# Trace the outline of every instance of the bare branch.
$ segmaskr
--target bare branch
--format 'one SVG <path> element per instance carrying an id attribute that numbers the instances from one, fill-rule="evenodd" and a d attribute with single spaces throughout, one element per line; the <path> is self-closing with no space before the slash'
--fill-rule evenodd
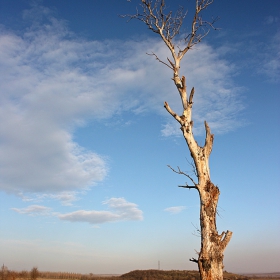
<path id="1" fill-rule="evenodd" d="M 218 19 L 217 17 L 210 22 L 204 21 L 200 15 L 201 11 L 207 8 L 214 0 L 196 0 L 196 8 L 192 23 L 192 32 L 184 36 L 185 47 L 182 51 L 179 47 L 178 53 L 175 52 L 175 48 L 173 40 L 179 34 L 184 20 L 187 14 L 181 5 L 173 16 L 171 11 L 165 13 L 166 7 L 164 0 L 141 0 L 141 4 L 142 12 L 140 12 L 136 8 L 136 14 L 132 15 L 123 15 L 120 17 L 127 17 L 130 19 L 136 19 L 145 23 L 150 30 L 160 35 L 162 39 L 169 49 L 174 60 L 174 65 L 177 67 L 173 67 L 174 72 L 178 73 L 180 66 L 180 61 L 188 50 L 201 41 L 209 32 L 211 28 L 215 29 L 214 24 Z M 163 63 L 159 58 L 158 60 Z"/>
<path id="2" fill-rule="evenodd" d="M 193 233 L 193 235 L 197 237 L 201 237 L 201 230 L 197 228 L 199 227 L 195 226 L 192 222 L 193 227 L 197 230 L 195 231 L 199 233 L 197 234 Z M 200 254 L 198 252 L 195 253 Z"/>
<path id="3" fill-rule="evenodd" d="M 194 161 L 192 157 L 192 162 L 191 162 L 186 158 L 189 164 L 192 166 L 193 170 L 192 170 L 196 177 L 198 177 L 195 164 L 194 165 Z"/>
<path id="4" fill-rule="evenodd" d="M 195 92 L 194 87 L 193 87 L 191 91 L 188 103 L 191 104 L 194 102 L 191 100 L 193 100 L 194 92 Z"/>
<path id="5" fill-rule="evenodd" d="M 181 99 L 183 108 L 185 110 L 187 110 L 188 106 L 187 95 L 186 83 L 186 79 L 185 76 L 182 76 L 181 83 L 181 88 L 178 88 L 178 90 L 180 94 Z"/>
<path id="6" fill-rule="evenodd" d="M 167 165 L 172 171 L 176 173 L 181 175 L 185 175 L 187 177 L 192 181 L 195 186 L 195 188 L 197 188 L 197 184 L 190 175 L 186 174 L 185 172 L 181 171 L 179 167 L 177 167 L 178 169 L 178 171 L 174 169 L 169 165 Z"/>
<path id="7" fill-rule="evenodd" d="M 204 149 L 206 152 L 208 157 L 209 156 L 212 150 L 214 138 L 214 136 L 215 135 L 211 134 L 210 128 L 206 121 L 204 123 L 205 125 L 206 135 Z"/>
<path id="8" fill-rule="evenodd" d="M 221 211 L 226 211 L 220 206 L 218 206 L 216 210 L 217 215 L 222 219 L 223 218 L 222 214 L 220 214 L 220 210 L 219 212 L 218 208 L 222 210 Z"/>
<path id="9" fill-rule="evenodd" d="M 176 54 L 174 50 L 174 46 L 172 40 L 179 32 L 185 16 L 183 13 L 183 9 L 179 8 L 175 16 L 172 16 L 172 12 L 166 13 L 164 12 L 166 7 L 164 0 L 154 0 L 156 1 L 146 0 L 141 0 L 142 4 L 139 5 L 142 7 L 142 13 L 137 12 L 135 15 L 125 15 L 121 17 L 128 17 L 131 19 L 137 19 L 143 22 L 147 25 L 149 29 L 156 33 L 160 35 L 163 40 L 170 50 L 174 59 L 175 59 Z M 153 2 L 155 3 L 152 5 Z"/>
<path id="10" fill-rule="evenodd" d="M 219 238 L 221 242 L 225 234 L 224 230 L 218 237 L 219 237 Z"/>
<path id="11" fill-rule="evenodd" d="M 209 5 L 213 3 L 213 0 L 196 0 L 196 11 L 193 18 L 192 24 L 192 28 L 191 33 L 190 33 L 186 36 L 185 37 L 185 41 L 186 47 L 182 50 L 179 51 L 178 56 L 180 61 L 185 54 L 185 53 L 195 45 L 199 43 L 203 38 L 207 36 L 210 31 L 210 28 L 217 29 L 214 27 L 214 23 L 220 18 L 217 17 L 210 22 L 208 21 L 204 21 L 201 16 L 199 16 L 201 12 L 202 11 L 208 7 Z"/>
<path id="12" fill-rule="evenodd" d="M 173 71 L 175 68 L 175 64 L 167 57 L 168 62 L 171 64 Z"/>
<path id="13" fill-rule="evenodd" d="M 151 54 L 147 53 L 146 54 L 151 56 L 155 56 L 156 60 L 157 60 L 162 63 L 168 67 L 172 70 L 173 70 L 173 67 L 172 67 L 160 59 L 159 58 L 156 54 L 152 52 Z M 170 64 L 172 65 L 172 62 L 167 58 Z"/>
<path id="14" fill-rule="evenodd" d="M 198 260 L 193 258 L 192 258 L 188 260 L 192 262 L 198 263 Z"/>
<path id="15" fill-rule="evenodd" d="M 192 189 L 197 189 L 197 187 L 195 186 L 190 186 L 186 184 L 186 186 L 182 186 L 178 185 L 178 187 Z"/>
<path id="16" fill-rule="evenodd" d="M 196 226 L 192 223 L 191 223 L 196 230 L 197 231 L 200 233 L 201 233 L 201 230 Z M 198 253 L 197 251 L 196 253 Z"/>
<path id="17" fill-rule="evenodd" d="M 221 243 L 220 248 L 222 251 L 225 250 L 226 247 L 230 241 L 231 238 L 233 233 L 231 231 L 227 231 L 225 234 L 224 238 L 221 240 Z"/>
<path id="18" fill-rule="evenodd" d="M 167 102 L 164 102 L 164 106 L 169 113 L 182 125 L 182 119 L 172 110 Z"/>

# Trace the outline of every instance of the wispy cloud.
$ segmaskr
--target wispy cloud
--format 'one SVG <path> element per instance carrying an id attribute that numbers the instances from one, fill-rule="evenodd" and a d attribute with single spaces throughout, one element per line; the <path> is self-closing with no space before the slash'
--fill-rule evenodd
<path id="1" fill-rule="evenodd" d="M 234 54 L 234 50 L 230 51 L 234 47 L 237 57 L 238 64 L 237 69 L 243 73 L 247 73 L 248 77 L 252 76 L 254 77 L 258 76 L 258 78 L 269 83 L 279 83 L 280 79 L 280 63 L 279 65 L 280 55 L 279 45 L 280 43 L 280 32 L 278 26 L 279 18 L 271 16 L 262 19 L 262 23 L 259 28 L 243 35 L 240 39 L 240 33 L 234 34 L 234 35 L 230 44 L 227 49 Z"/>
<path id="2" fill-rule="evenodd" d="M 92 41 L 77 37 L 69 31 L 63 21 L 57 20 L 48 9 L 36 5 L 30 10 L 25 12 L 25 19 L 32 20 L 32 24 L 22 32 L 0 29 L 0 73 L 1 93 L 0 100 L 2 105 L 0 109 L 0 166 L 0 189 L 14 194 L 35 193 L 57 194 L 83 190 L 104 179 L 108 172 L 106 157 L 95 152 L 86 150 L 73 140 L 73 133 L 78 126 L 84 125 L 90 120 L 104 120 L 128 110 L 138 114 L 149 111 L 169 117 L 163 108 L 163 102 L 167 101 L 176 112 L 180 113 L 181 107 L 177 93 L 168 77 L 172 78 L 170 70 L 144 53 L 153 51 L 163 58 L 169 55 L 163 43 L 157 40 L 133 41 Z M 236 95 L 237 91 L 230 78 L 232 66 L 224 60 L 207 44 L 201 44 L 198 49 L 190 52 L 182 66 L 182 74 L 186 75 L 189 88 L 196 86 L 194 119 L 196 131 L 200 133 L 203 121 L 207 119 L 215 132 L 225 132 L 233 129 L 237 126 L 236 115 L 242 107 Z M 176 134 L 175 122 L 165 125 L 163 135 L 168 136 Z"/>
<path id="3" fill-rule="evenodd" d="M 267 16 L 264 20 L 264 24 L 269 25 L 273 24 L 277 24 L 279 20 L 279 18 L 271 15 L 269 16 Z"/>
<path id="4" fill-rule="evenodd" d="M 181 212 L 187 208 L 184 206 L 176 206 L 172 207 L 166 208 L 163 210 L 172 214 L 177 214 Z"/>
<path id="5" fill-rule="evenodd" d="M 178 123 L 174 123 L 174 119 L 173 122 L 169 121 L 163 125 L 163 129 L 161 131 L 162 135 L 166 137 L 174 135 L 172 136 L 180 136 L 182 135 L 179 124 Z"/>
<path id="6" fill-rule="evenodd" d="M 80 199 L 79 196 L 85 194 L 86 191 L 80 191 L 82 192 L 74 191 L 61 191 L 63 192 L 45 193 L 42 194 L 38 193 L 29 193 L 26 195 L 22 193 L 17 194 L 21 197 L 22 201 L 27 202 L 40 203 L 45 200 L 55 200 L 60 201 L 61 204 L 65 206 L 72 206 L 74 202 Z"/>
<path id="7" fill-rule="evenodd" d="M 38 205 L 31 205 L 25 208 L 10 208 L 13 210 L 21 214 L 25 214 L 33 216 L 44 215 L 49 215 L 51 210 L 52 209 L 44 206 Z"/>
<path id="8" fill-rule="evenodd" d="M 135 221 L 143 219 L 143 214 L 136 204 L 127 201 L 123 198 L 111 198 L 103 203 L 109 206 L 110 211 L 103 211 L 89 210 L 91 211 L 83 210 L 79 210 L 74 212 L 63 214 L 58 214 L 59 219 L 68 221 L 73 222 L 87 222 L 91 224 L 100 224 L 108 222 L 129 221 Z"/>
<path id="9" fill-rule="evenodd" d="M 267 76 L 271 82 L 279 82 L 280 80 L 280 47 L 279 49 L 280 41 L 280 31 L 277 31 L 277 32 L 269 42 L 269 43 L 264 46 L 263 52 L 261 56 L 261 63 L 258 68 L 258 72 Z"/>
<path id="10" fill-rule="evenodd" d="M 64 192 L 52 194 L 48 194 L 38 195 L 38 199 L 44 199 L 48 198 L 60 201 L 62 205 L 66 206 L 70 206 L 74 203 L 73 202 L 78 200 L 78 192 L 71 191 L 73 192 L 67 191 L 69 192 Z"/>

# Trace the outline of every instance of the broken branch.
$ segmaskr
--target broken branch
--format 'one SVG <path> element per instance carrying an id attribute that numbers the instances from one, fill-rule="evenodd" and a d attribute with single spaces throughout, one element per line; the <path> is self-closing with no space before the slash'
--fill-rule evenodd
<path id="1" fill-rule="evenodd" d="M 178 185 L 178 187 L 192 189 L 197 189 L 197 187 L 195 186 L 190 186 L 186 184 L 186 186 L 182 186 Z"/>
<path id="2" fill-rule="evenodd" d="M 180 117 L 172 110 L 167 102 L 164 102 L 164 106 L 169 113 L 182 125 L 182 121 Z"/>
<path id="3" fill-rule="evenodd" d="M 227 230 L 227 232 L 226 232 L 224 237 L 221 241 L 221 242 L 220 248 L 223 252 L 230 241 L 231 238 L 233 233 L 232 232 Z"/>

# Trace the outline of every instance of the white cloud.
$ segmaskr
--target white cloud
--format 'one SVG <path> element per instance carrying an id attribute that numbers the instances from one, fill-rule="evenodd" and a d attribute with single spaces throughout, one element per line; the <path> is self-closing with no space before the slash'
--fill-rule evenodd
<path id="1" fill-rule="evenodd" d="M 181 212 L 187 208 L 184 206 L 173 206 L 175 207 L 170 207 L 163 210 L 172 214 L 177 214 Z"/>
<path id="2" fill-rule="evenodd" d="M 25 214 L 33 216 L 44 215 L 49 215 L 51 210 L 52 209 L 44 206 L 37 205 L 33 205 L 27 206 L 29 207 L 18 209 L 20 208 L 12 208 L 12 210 L 21 214 Z"/>
<path id="3" fill-rule="evenodd" d="M 100 224 L 108 222 L 128 221 L 128 220 L 132 221 L 143 220 L 143 214 L 136 204 L 127 201 L 123 198 L 112 198 L 104 202 L 112 211 L 103 211 L 89 210 L 91 211 L 83 210 L 79 210 L 74 212 L 63 214 L 58 214 L 58 217 L 62 220 L 66 220 L 72 222 L 87 222 L 91 224 Z"/>
<path id="4" fill-rule="evenodd" d="M 170 70 L 145 53 L 154 50 L 162 59 L 169 55 L 163 43 L 157 40 L 125 41 L 91 41 L 79 38 L 67 30 L 66 25 L 52 16 L 50 10 L 39 6 L 34 6 L 33 10 L 25 11 L 25 18 L 33 19 L 33 24 L 22 33 L 0 29 L 0 76 L 1 92 L 0 101 L 2 105 L 0 111 L 0 189 L 16 194 L 33 193 L 59 193 L 83 190 L 104 179 L 109 170 L 104 157 L 92 151 L 87 151 L 73 141 L 73 132 L 77 126 L 84 125 L 90 119 L 107 119 L 128 109 L 136 114 L 149 111 L 171 118 L 163 108 L 163 102 L 167 101 L 176 112 L 180 113 L 181 107 L 176 89 L 172 83 Z M 224 132 L 235 128 L 237 124 L 235 117 L 241 108 L 236 95 L 236 89 L 229 79 L 232 67 L 225 61 L 208 45 L 202 43 L 197 50 L 189 52 L 182 66 L 182 74 L 186 75 L 189 89 L 196 85 L 194 111 L 195 127 L 199 133 L 204 119 L 208 120 L 214 132 Z M 164 135 L 174 135 L 175 131 L 168 123 L 163 132 Z"/>

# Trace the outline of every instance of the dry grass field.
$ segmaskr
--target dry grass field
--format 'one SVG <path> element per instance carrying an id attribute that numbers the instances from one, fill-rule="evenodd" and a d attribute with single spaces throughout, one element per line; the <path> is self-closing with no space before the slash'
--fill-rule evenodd
<path id="1" fill-rule="evenodd" d="M 136 270 L 120 275 L 107 275 L 109 274 L 96 275 L 92 274 L 88 275 L 82 275 L 81 278 L 77 277 L 76 280 L 98 280 L 96 279 L 105 280 L 200 280 L 198 271 L 193 271 L 173 270 L 169 271 L 159 270 Z M 271 279 L 276 280 L 280 280 L 280 273 L 253 274 L 246 274 L 242 275 L 231 273 L 224 271 L 224 279 L 227 280 L 267 280 Z M 54 278 L 47 279 L 45 278 L 38 279 L 39 280 L 53 280 Z"/>

